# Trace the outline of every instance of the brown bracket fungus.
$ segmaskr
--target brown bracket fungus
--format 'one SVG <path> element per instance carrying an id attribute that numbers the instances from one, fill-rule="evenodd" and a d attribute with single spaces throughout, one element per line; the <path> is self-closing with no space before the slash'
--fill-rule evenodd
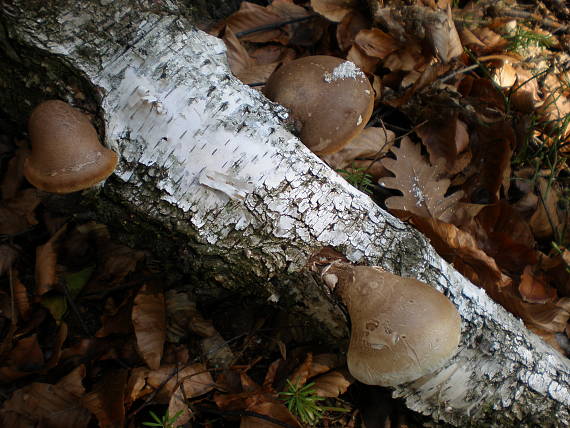
<path id="1" fill-rule="evenodd" d="M 363 129 L 371 116 L 374 103 L 374 92 L 365 74 L 352 62 L 330 56 L 308 56 L 287 63 L 272 74 L 265 85 L 264 92 L 268 98 L 290 109 L 294 118 L 301 122 L 300 138 L 303 143 L 316 154 L 329 154 L 340 150 L 356 135 Z"/>
<path id="2" fill-rule="evenodd" d="M 442 294 L 428 285 L 414 279 L 401 277 L 382 270 L 378 267 L 354 266 L 347 263 L 334 263 L 323 271 L 323 279 L 328 285 L 335 286 L 335 291 L 342 299 L 349 311 L 352 327 L 350 343 L 347 358 L 349 371 L 357 380 L 370 385 L 393 386 L 415 380 L 440 368 L 456 351 L 460 340 L 461 324 L 459 313 L 453 304 Z"/>
<path id="3" fill-rule="evenodd" d="M 32 148 L 32 152 L 29 158 L 25 160 L 24 169 L 25 176 L 30 183 L 41 190 L 54 193 L 68 193 L 84 189 L 92 186 L 108 177 L 114 170 L 118 159 L 117 154 L 101 145 L 96 131 L 86 115 L 62 101 L 56 100 L 50 100 L 42 103 L 33 110 L 28 123 L 28 127 Z"/>

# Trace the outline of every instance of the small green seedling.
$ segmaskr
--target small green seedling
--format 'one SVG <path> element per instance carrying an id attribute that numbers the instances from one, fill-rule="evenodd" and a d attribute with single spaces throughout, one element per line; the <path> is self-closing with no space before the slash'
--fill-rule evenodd
<path id="1" fill-rule="evenodd" d="M 142 425 L 152 427 L 173 428 L 175 427 L 175 423 L 180 416 L 183 412 L 180 410 L 173 416 L 169 418 L 167 411 L 162 418 L 161 418 L 152 411 L 149 412 L 154 422 L 143 422 Z"/>
<path id="2" fill-rule="evenodd" d="M 370 195 L 372 192 L 373 183 L 371 174 L 367 173 L 366 168 L 352 168 L 348 169 L 341 169 L 335 170 L 339 173 L 344 177 L 346 181 L 354 187 L 366 194 Z"/>
<path id="3" fill-rule="evenodd" d="M 509 35 L 504 36 L 509 42 L 508 50 L 516 52 L 532 46 L 547 48 L 551 47 L 554 43 L 554 41 L 550 35 L 546 35 L 533 32 L 524 28 L 517 27 L 516 31 Z"/>
<path id="4" fill-rule="evenodd" d="M 315 425 L 320 421 L 326 411 L 347 412 L 350 411 L 343 408 L 323 406 L 318 403 L 325 399 L 317 395 L 313 388 L 314 382 L 301 386 L 296 383 L 294 384 L 287 379 L 287 390 L 279 393 L 282 399 L 291 413 L 300 419 L 304 424 Z"/>

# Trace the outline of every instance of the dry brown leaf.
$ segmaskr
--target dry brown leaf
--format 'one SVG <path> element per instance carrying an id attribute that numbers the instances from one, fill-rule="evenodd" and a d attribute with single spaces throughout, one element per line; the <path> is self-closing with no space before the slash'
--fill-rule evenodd
<path id="1" fill-rule="evenodd" d="M 33 383 L 15 391 L 10 399 L 5 402 L 0 412 L 3 427 L 38 427 L 53 428 L 68 427 L 79 428 L 86 427 L 91 419 L 91 415 L 88 410 L 81 406 L 80 401 L 85 391 L 81 381 L 85 375 L 85 368 L 82 364 L 54 385 L 45 383 Z"/>
<path id="2" fill-rule="evenodd" d="M 531 303 L 543 303 L 552 302 L 557 299 L 557 294 L 556 289 L 548 285 L 544 274 L 534 272 L 533 266 L 529 265 L 525 267 L 525 268 L 521 276 L 521 280 L 518 289 L 524 301 Z"/>
<path id="3" fill-rule="evenodd" d="M 313 357 L 311 365 L 308 376 L 309 379 L 313 377 L 327 372 L 344 364 L 344 360 L 337 354 L 329 353 L 324 354 L 319 354 Z"/>
<path id="4" fill-rule="evenodd" d="M 318 377 L 314 382 L 313 388 L 315 391 L 315 395 L 322 397 L 328 397 L 332 398 L 337 397 L 345 393 L 350 385 L 355 381 L 350 374 L 345 370 L 339 371 L 335 370 Z"/>
<path id="5" fill-rule="evenodd" d="M 19 254 L 19 248 L 13 245 L 7 244 L 2 244 L 0 247 L 0 275 L 4 275 L 12 266 L 16 259 Z"/>
<path id="6" fill-rule="evenodd" d="M 353 45 L 355 38 L 359 31 L 370 27 L 371 25 L 369 18 L 364 14 L 358 10 L 353 10 L 345 15 L 341 22 L 337 25 L 336 36 L 339 47 L 343 52 L 348 50 Z"/>
<path id="7" fill-rule="evenodd" d="M 511 284 L 511 280 L 502 274 L 494 259 L 490 257 L 482 250 L 478 246 L 476 241 L 472 235 L 459 229 L 453 225 L 436 220 L 417 216 L 413 216 L 410 221 L 419 230 L 427 236 L 436 250 L 444 259 L 453 264 L 456 269 L 474 283 L 485 289 L 491 295 L 496 294 L 497 289 L 505 287 Z"/>
<path id="8" fill-rule="evenodd" d="M 123 428 L 125 421 L 125 411 L 124 402 L 128 371 L 120 368 L 119 370 L 109 370 L 104 373 L 103 379 L 96 383 L 91 392 L 84 396 L 81 402 L 87 408 L 96 416 L 101 428 Z"/>
<path id="9" fill-rule="evenodd" d="M 298 366 L 295 370 L 289 377 L 292 384 L 299 387 L 304 385 L 307 381 L 312 364 L 313 357 L 312 353 L 308 353 L 303 363 Z"/>
<path id="10" fill-rule="evenodd" d="M 537 239 L 542 239 L 553 235 L 554 230 L 559 231 L 561 230 L 561 222 L 559 217 L 558 217 L 557 206 L 559 198 L 557 190 L 549 185 L 549 181 L 543 177 L 537 177 L 536 184 L 536 189 L 539 194 L 537 208 L 536 210 L 530 219 L 529 223 L 534 235 Z"/>
<path id="11" fill-rule="evenodd" d="M 247 51 L 240 42 L 232 31 L 230 26 L 227 26 L 223 39 L 226 45 L 228 62 L 232 73 L 245 84 L 262 83 L 266 81 L 273 72 L 279 63 L 276 62 L 268 64 L 258 65 L 249 55 Z"/>
<path id="12" fill-rule="evenodd" d="M 24 181 L 23 170 L 23 165 L 26 158 L 30 155 L 30 151 L 26 147 L 25 142 L 17 142 L 19 147 L 16 151 L 13 157 L 9 161 L 5 171 L 0 185 L 1 197 L 2 200 L 6 200 L 15 198 L 19 189 Z"/>
<path id="13" fill-rule="evenodd" d="M 54 367 L 58 364 L 61 354 L 61 347 L 67 337 L 67 325 L 63 322 L 56 328 L 54 319 L 48 319 L 45 315 L 46 312 L 36 310 L 36 314 L 40 314 L 36 320 L 32 320 L 29 324 L 33 325 L 35 321 L 40 321 L 43 325 L 44 333 L 40 342 L 36 333 L 30 335 L 19 340 L 16 344 L 9 352 L 3 361 L 3 365 L 0 369 L 0 383 L 6 383 L 34 373 L 45 372 Z"/>
<path id="14" fill-rule="evenodd" d="M 382 128 L 374 127 L 369 127 L 362 130 L 362 132 L 356 136 L 340 151 L 333 154 L 320 156 L 331 168 L 336 169 L 345 168 L 358 158 L 380 159 L 390 150 L 395 140 L 395 134 L 391 131 Z"/>
<path id="15" fill-rule="evenodd" d="M 56 268 L 57 262 L 57 253 L 59 246 L 59 241 L 62 236 L 67 230 L 67 226 L 64 225 L 44 244 L 36 248 L 35 283 L 36 287 L 35 291 L 37 295 L 42 295 L 50 291 L 57 282 Z"/>
<path id="16" fill-rule="evenodd" d="M 27 290 L 24 284 L 20 281 L 18 272 L 14 269 L 11 276 L 13 283 L 14 301 L 19 314 L 22 319 L 27 320 L 29 319 L 31 308 L 30 300 L 29 299 Z"/>
<path id="17" fill-rule="evenodd" d="M 127 394 L 128 402 L 132 402 L 149 394 L 159 389 L 156 399 L 159 403 L 168 403 L 171 397 L 181 385 L 187 398 L 192 398 L 206 393 L 212 390 L 214 383 L 210 373 L 203 364 L 197 363 L 192 365 L 180 368 L 173 364 L 161 366 L 158 370 L 152 370 L 141 367 L 133 369 L 130 376 L 127 389 Z"/>
<path id="18" fill-rule="evenodd" d="M 270 417 L 284 423 L 288 426 L 301 428 L 301 425 L 282 402 L 277 399 L 267 395 L 262 396 L 256 396 L 246 399 L 246 410 Z M 240 428 L 278 428 L 282 426 L 273 423 L 267 420 L 251 416 L 241 417 Z"/>
<path id="19" fill-rule="evenodd" d="M 190 331 L 202 337 L 210 337 L 216 335 L 217 332 L 211 321 L 205 320 L 198 310 L 195 302 L 191 300 L 190 292 L 174 290 L 170 290 L 166 292 L 166 308 L 168 324 L 167 331 L 167 335 L 169 342 L 178 343 L 188 335 Z"/>
<path id="20" fill-rule="evenodd" d="M 131 333 L 133 328 L 131 320 L 132 306 L 132 296 L 130 292 L 124 300 L 120 304 L 116 305 L 113 298 L 110 298 L 106 301 L 103 314 L 101 317 L 101 328 L 96 332 L 95 336 L 99 338 L 105 337 L 112 334 L 127 334 Z"/>
<path id="21" fill-rule="evenodd" d="M 479 126 L 472 130 L 470 136 L 470 145 L 473 156 L 471 163 L 463 172 L 468 179 L 463 186 L 470 202 L 477 203 L 494 203 L 500 199 L 500 192 L 506 180 L 510 179 L 510 163 L 515 140 L 515 136 L 511 124 L 500 120 L 494 123 L 483 126 Z"/>
<path id="22" fill-rule="evenodd" d="M 107 287 L 120 282 L 130 273 L 136 271 L 137 263 L 145 258 L 145 253 L 142 251 L 135 250 L 127 246 L 115 243 L 110 240 L 100 246 L 100 255 L 102 259 L 102 265 L 96 280 L 107 282 Z"/>
<path id="23" fill-rule="evenodd" d="M 527 223 L 521 217 L 516 210 L 505 201 L 500 202 L 484 207 L 476 217 L 476 224 L 466 227 L 477 239 L 478 244 L 489 256 L 493 257 L 502 270 L 514 274 L 520 274 L 526 265 L 533 265 L 537 263 L 538 255 L 534 248 L 534 239 Z"/>
<path id="24" fill-rule="evenodd" d="M 311 0 L 310 4 L 313 10 L 333 22 L 341 22 L 345 15 L 358 8 L 358 0 Z"/>
<path id="25" fill-rule="evenodd" d="M 38 191 L 35 189 L 26 189 L 19 192 L 14 198 L 3 201 L 2 206 L 0 206 L 0 234 L 9 235 L 15 235 L 24 232 L 37 223 L 34 212 L 41 201 Z"/>
<path id="26" fill-rule="evenodd" d="M 392 151 L 396 155 L 396 159 L 385 158 L 381 162 L 389 170 L 394 173 L 396 177 L 386 177 L 380 180 L 380 184 L 386 187 L 400 190 L 404 196 L 394 196 L 386 199 L 386 206 L 394 210 L 403 210 L 423 217 L 432 218 L 444 221 L 449 221 L 453 214 L 456 205 L 463 196 L 463 192 L 457 192 L 449 196 L 445 196 L 450 183 L 448 179 L 438 179 L 440 169 L 428 164 L 421 154 L 421 148 L 406 137 L 402 140 L 399 148 L 393 147 Z"/>
<path id="27" fill-rule="evenodd" d="M 137 341 L 137 347 L 142 358 L 151 369 L 159 369 L 166 336 L 166 329 L 165 308 L 164 295 L 161 293 L 153 293 L 148 285 L 144 285 L 135 298 L 132 313 L 132 320 Z"/>
<path id="28" fill-rule="evenodd" d="M 240 5 L 240 9 L 225 20 L 226 25 L 231 26 L 234 32 L 238 33 L 246 32 L 250 30 L 278 23 L 283 21 L 281 17 L 276 13 L 271 11 L 267 8 L 244 0 Z M 254 32 L 241 37 L 242 40 L 260 43 L 264 43 L 274 41 L 287 42 L 287 38 L 284 32 L 280 29 L 270 29 L 270 30 Z"/>
<path id="29" fill-rule="evenodd" d="M 463 53 L 463 48 L 452 17 L 451 9 L 448 5 L 446 14 L 430 15 L 430 19 L 424 23 L 427 38 L 431 45 L 437 57 L 446 64 Z M 435 19 L 436 15 L 438 19 Z"/>
<path id="30" fill-rule="evenodd" d="M 355 37 L 355 42 L 362 50 L 366 55 L 378 58 L 383 59 L 400 48 L 400 43 L 388 34 L 377 28 L 373 28 L 371 29 L 362 29 Z"/>
<path id="31" fill-rule="evenodd" d="M 353 62 L 359 68 L 364 72 L 368 74 L 373 74 L 379 62 L 379 58 L 371 57 L 365 54 L 363 50 L 354 43 L 350 49 L 347 55 L 347 60 Z"/>
<path id="32" fill-rule="evenodd" d="M 461 171 L 466 165 L 459 162 L 459 153 L 466 149 L 469 143 L 469 136 L 466 125 L 463 121 L 459 120 L 457 113 L 452 113 L 446 117 L 441 117 L 430 121 L 424 125 L 416 129 L 416 132 L 426 147 L 430 156 L 430 160 L 432 164 L 437 164 L 442 159 L 445 163 L 445 171 L 448 176 L 454 175 Z"/>
<path id="33" fill-rule="evenodd" d="M 416 69 L 420 69 L 425 64 L 425 60 L 422 54 L 422 50 L 420 45 L 412 42 L 407 44 L 401 49 L 388 56 L 383 62 L 383 66 L 393 71 L 412 71 Z"/>

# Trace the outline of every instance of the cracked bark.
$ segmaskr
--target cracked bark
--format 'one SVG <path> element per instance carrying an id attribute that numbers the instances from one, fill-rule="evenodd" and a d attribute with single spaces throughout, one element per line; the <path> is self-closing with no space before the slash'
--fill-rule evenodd
<path id="1" fill-rule="evenodd" d="M 458 426 L 489 424 L 499 426 L 567 426 L 570 421 L 570 364 L 440 258 L 422 236 L 376 206 L 370 199 L 350 186 L 299 143 L 282 125 L 287 111 L 267 101 L 261 94 L 240 84 L 229 72 L 222 42 L 194 28 L 186 18 L 188 12 L 172 1 L 69 1 L 14 0 L 2 3 L 0 37 L 2 100 L 4 117 L 21 130 L 32 107 L 45 98 L 63 98 L 93 113 L 105 142 L 122 156 L 119 167 L 102 192 L 106 199 L 177 237 L 172 243 L 193 269 L 201 269 L 204 279 L 247 293 L 253 293 L 306 314 L 334 339 L 347 340 L 347 319 L 305 267 L 309 256 L 327 245 L 339 250 L 354 262 L 381 266 L 391 272 L 420 279 L 443 291 L 457 306 L 463 318 L 462 338 L 459 352 L 441 371 L 415 382 L 395 388 L 393 396 L 404 397 L 409 408 Z"/>

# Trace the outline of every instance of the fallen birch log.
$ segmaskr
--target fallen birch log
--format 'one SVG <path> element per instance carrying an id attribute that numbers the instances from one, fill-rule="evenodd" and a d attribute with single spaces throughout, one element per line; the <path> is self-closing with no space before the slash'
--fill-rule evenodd
<path id="1" fill-rule="evenodd" d="M 570 364 L 513 317 L 441 259 L 421 235 L 376 206 L 372 200 L 349 185 L 308 150 L 282 125 L 287 113 L 235 79 L 228 70 L 223 42 L 194 28 L 173 1 L 149 2 L 146 9 L 135 1 L 112 2 L 103 0 L 43 2 L 15 0 L 2 4 L 2 85 L 13 85 L 2 95 L 7 116 L 23 125 L 31 108 L 45 98 L 65 98 L 96 108 L 105 144 L 120 154 L 120 165 L 103 190 L 111 201 L 180 237 L 171 245 L 183 245 L 187 259 L 180 261 L 203 271 L 204 277 L 227 287 L 262 296 L 277 306 L 286 304 L 312 318 L 330 337 L 345 341 L 348 333 L 346 318 L 306 267 L 310 256 L 325 247 L 333 247 L 355 263 L 380 266 L 398 275 L 417 278 L 445 293 L 462 315 L 462 335 L 459 353 L 434 375 L 395 388 L 393 396 L 404 398 L 409 408 L 458 426 L 489 424 L 495 426 L 567 426 L 570 422 Z"/>

